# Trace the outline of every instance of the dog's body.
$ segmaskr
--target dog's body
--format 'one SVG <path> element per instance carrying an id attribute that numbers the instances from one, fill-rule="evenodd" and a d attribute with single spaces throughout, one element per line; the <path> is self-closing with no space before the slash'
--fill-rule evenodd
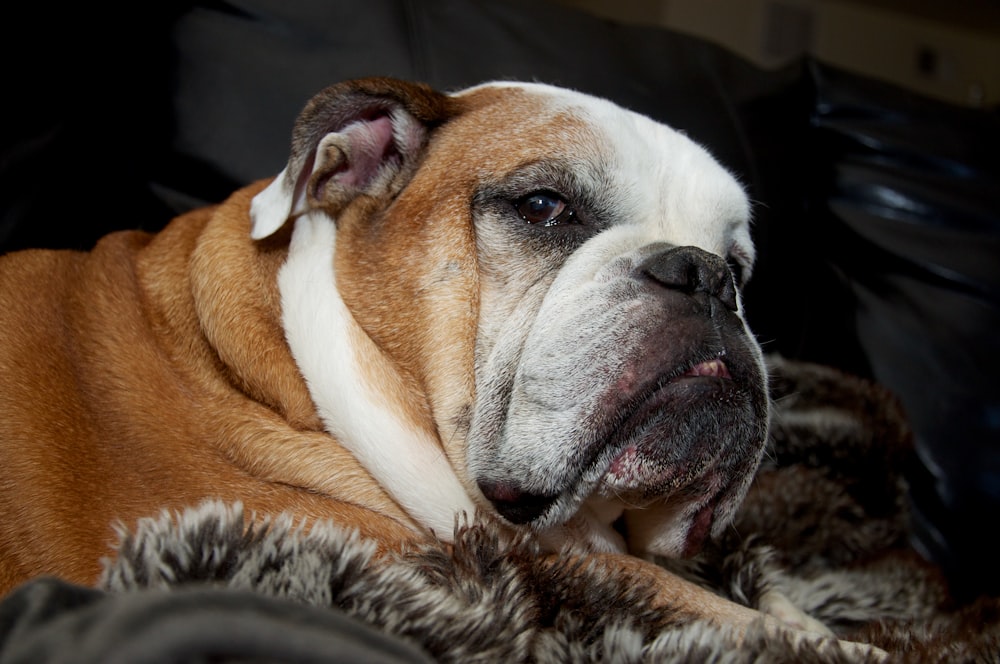
<path id="1" fill-rule="evenodd" d="M 279 178 L 244 189 L 220 206 L 181 216 L 156 237 L 124 232 L 104 238 L 91 253 L 27 252 L 0 258 L 0 592 L 40 573 L 93 583 L 116 524 L 210 498 L 241 502 L 251 511 L 335 520 L 390 547 L 432 534 L 447 540 L 457 514 L 493 509 L 512 523 L 535 530 L 554 547 L 571 541 L 603 563 L 649 577 L 667 605 L 743 625 L 758 614 L 715 597 L 627 553 L 687 554 L 729 522 L 760 459 L 767 428 L 766 382 L 758 346 L 743 324 L 739 288 L 753 264 L 747 199 L 738 183 L 703 150 L 677 132 L 601 100 L 540 85 L 490 84 L 447 96 L 417 85 L 371 78 L 330 88 L 311 101 L 296 124 L 291 160 Z"/>

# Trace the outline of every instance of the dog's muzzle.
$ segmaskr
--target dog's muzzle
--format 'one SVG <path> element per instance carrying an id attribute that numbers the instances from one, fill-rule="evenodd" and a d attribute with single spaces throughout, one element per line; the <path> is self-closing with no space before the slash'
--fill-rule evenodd
<path id="1" fill-rule="evenodd" d="M 526 344 L 514 392 L 503 437 L 518 440 L 501 446 L 491 465 L 479 464 L 478 487 L 498 512 L 510 522 L 548 528 L 571 518 L 583 501 L 594 494 L 637 508 L 660 501 L 698 502 L 699 531 L 707 535 L 712 517 L 741 499 L 759 458 L 766 432 L 766 394 L 759 349 L 739 316 L 738 293 L 731 270 L 722 258 L 693 246 L 669 247 L 663 245 L 640 260 L 609 289 L 608 293 L 629 292 L 627 296 L 607 296 L 603 302 L 587 302 L 560 323 L 566 345 L 562 357 L 542 342 Z M 533 429 L 522 422 L 533 416 L 541 424 Z M 590 338 L 583 331 L 590 319 L 598 320 L 590 328 Z M 538 438 L 525 442 L 524 430 Z"/>

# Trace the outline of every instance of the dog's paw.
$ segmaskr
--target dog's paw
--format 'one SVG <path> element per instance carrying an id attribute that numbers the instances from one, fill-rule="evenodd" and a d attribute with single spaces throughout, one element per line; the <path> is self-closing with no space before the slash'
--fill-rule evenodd
<path id="1" fill-rule="evenodd" d="M 762 594 L 759 603 L 759 610 L 780 624 L 783 629 L 790 630 L 795 635 L 793 640 L 806 639 L 815 641 L 830 638 L 845 652 L 861 661 L 885 661 L 888 657 L 888 653 L 878 647 L 868 644 L 837 639 L 834 633 L 826 625 L 807 614 L 796 606 L 783 594 L 774 590 L 768 590 Z"/>
<path id="2" fill-rule="evenodd" d="M 768 590 L 761 595 L 758 608 L 761 612 L 773 617 L 785 625 L 794 629 L 831 637 L 835 634 L 823 623 L 813 618 L 797 607 L 781 592 L 774 590 Z"/>

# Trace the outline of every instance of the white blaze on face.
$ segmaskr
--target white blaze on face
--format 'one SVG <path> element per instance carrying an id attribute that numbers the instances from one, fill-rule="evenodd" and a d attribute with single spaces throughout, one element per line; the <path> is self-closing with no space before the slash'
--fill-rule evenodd
<path id="1" fill-rule="evenodd" d="M 587 249 L 587 253 L 623 254 L 638 247 L 656 242 L 664 242 L 677 246 L 694 246 L 723 257 L 735 249 L 750 267 L 755 256 L 749 228 L 750 210 L 748 198 L 739 183 L 702 147 L 680 132 L 604 100 L 561 89 L 539 87 L 559 105 L 570 107 L 592 127 L 599 146 L 600 173 L 607 181 L 599 185 L 614 197 L 622 232 L 615 238 L 601 238 Z"/>

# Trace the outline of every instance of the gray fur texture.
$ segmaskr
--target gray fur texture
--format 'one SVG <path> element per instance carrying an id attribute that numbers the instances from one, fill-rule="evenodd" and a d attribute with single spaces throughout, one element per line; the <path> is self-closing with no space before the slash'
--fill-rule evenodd
<path id="1" fill-rule="evenodd" d="M 648 590 L 632 579 L 571 562 L 556 567 L 540 564 L 536 544 L 487 517 L 457 525 L 455 546 L 428 543 L 397 554 L 377 556 L 375 545 L 330 523 L 302 524 L 289 517 L 267 520 L 247 518 L 239 505 L 207 503 L 180 514 L 165 514 L 142 521 L 132 532 L 122 530 L 117 559 L 108 562 L 102 584 L 112 592 L 206 584 L 246 590 L 323 607 L 336 607 L 382 630 L 413 641 L 442 662 L 855 662 L 858 657 L 842 650 L 835 641 L 801 642 L 753 630 L 739 648 L 728 630 L 650 607 Z M 953 606 L 939 572 L 910 549 L 903 469 L 913 455 L 909 429 L 895 400 L 879 387 L 824 367 L 770 357 L 774 419 L 768 452 L 734 526 L 690 560 L 658 560 L 662 565 L 736 601 L 756 607 L 774 590 L 832 628 L 839 638 L 878 645 L 898 662 L 1000 662 L 1000 600 L 985 598 L 969 606 Z"/>

